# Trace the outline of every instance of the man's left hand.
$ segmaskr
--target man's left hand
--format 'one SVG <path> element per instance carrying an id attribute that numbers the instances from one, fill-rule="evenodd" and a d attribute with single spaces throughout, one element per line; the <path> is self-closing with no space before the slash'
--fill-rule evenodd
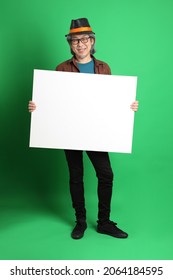
<path id="1" fill-rule="evenodd" d="M 135 112 L 139 111 L 138 110 L 139 101 L 135 101 L 131 104 L 130 108 Z"/>

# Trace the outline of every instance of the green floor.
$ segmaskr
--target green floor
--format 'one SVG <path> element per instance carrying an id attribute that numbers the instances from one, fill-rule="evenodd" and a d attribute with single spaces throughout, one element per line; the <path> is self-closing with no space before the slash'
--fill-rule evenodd
<path id="1" fill-rule="evenodd" d="M 14 192 L 10 202 L 10 196 L 1 202 L 0 233 L 0 259 L 29 260 L 51 260 L 93 259 L 97 260 L 104 259 L 120 260 L 127 259 L 173 259 L 173 230 L 172 207 L 172 191 L 171 184 L 162 188 L 161 176 L 157 181 L 151 178 L 146 189 L 145 187 L 147 179 L 139 182 L 140 173 L 136 174 L 136 182 L 127 187 L 122 187 L 128 176 L 127 172 L 127 177 L 123 179 L 121 184 L 114 191 L 112 206 L 112 219 L 116 219 L 118 226 L 129 233 L 129 238 L 124 240 L 120 240 L 109 236 L 98 234 L 95 228 L 96 224 L 97 202 L 94 189 L 89 196 L 87 193 L 88 223 L 88 228 L 83 239 L 79 240 L 73 240 L 70 236 L 71 230 L 74 224 L 73 215 L 70 204 L 70 198 L 62 195 L 53 202 L 43 208 L 41 201 L 30 197 L 22 196 L 15 197 Z M 56 201 L 60 208 L 50 206 L 56 205 Z M 148 192 L 151 186 L 152 191 Z"/>

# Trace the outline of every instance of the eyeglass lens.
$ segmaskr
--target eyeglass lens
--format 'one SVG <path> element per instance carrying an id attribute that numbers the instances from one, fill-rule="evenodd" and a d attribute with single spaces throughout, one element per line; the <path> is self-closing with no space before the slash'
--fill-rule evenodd
<path id="1" fill-rule="evenodd" d="M 79 44 L 80 40 L 82 43 L 87 43 L 90 37 L 82 37 L 84 38 L 76 39 L 72 39 L 71 41 L 73 45 L 75 45 Z"/>

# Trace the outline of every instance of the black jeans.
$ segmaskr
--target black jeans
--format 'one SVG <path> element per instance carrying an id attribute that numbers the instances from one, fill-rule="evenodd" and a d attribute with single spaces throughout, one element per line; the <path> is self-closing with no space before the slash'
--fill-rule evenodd
<path id="1" fill-rule="evenodd" d="M 113 174 L 110 162 L 108 152 L 100 152 L 88 151 L 86 152 L 95 169 L 98 180 L 98 222 L 104 222 L 109 220 L 110 214 L 110 208 L 112 192 L 113 178 Z M 86 220 L 85 197 L 84 197 L 83 166 L 83 151 L 71 150 L 65 150 L 65 153 L 68 164 L 70 176 L 70 191 L 72 200 L 72 204 L 75 211 L 76 219 L 81 221 Z"/>

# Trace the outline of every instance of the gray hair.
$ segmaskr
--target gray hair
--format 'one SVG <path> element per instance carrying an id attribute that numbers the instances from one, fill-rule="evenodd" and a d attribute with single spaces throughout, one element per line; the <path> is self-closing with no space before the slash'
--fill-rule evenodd
<path id="1" fill-rule="evenodd" d="M 95 39 L 95 34 L 91 33 L 84 33 L 88 35 L 89 35 L 90 38 L 94 39 L 94 44 L 92 45 L 90 53 L 93 55 L 96 51 L 95 48 L 95 43 L 96 37 Z M 69 33 L 69 36 L 68 34 L 66 38 L 70 46 L 71 47 L 72 34 L 71 36 Z M 71 50 L 71 54 L 74 55 L 76 54 L 72 51 L 72 48 Z"/>

